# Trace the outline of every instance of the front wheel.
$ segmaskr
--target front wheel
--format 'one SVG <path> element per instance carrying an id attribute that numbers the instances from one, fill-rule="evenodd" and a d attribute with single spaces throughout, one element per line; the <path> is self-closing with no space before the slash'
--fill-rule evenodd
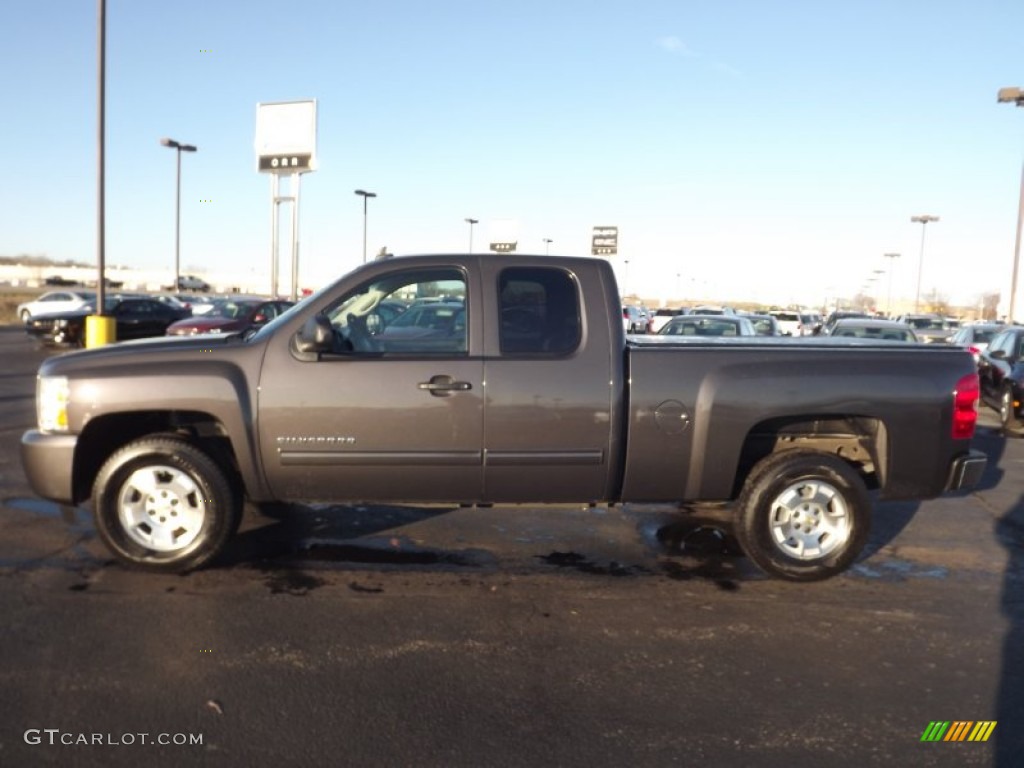
<path id="1" fill-rule="evenodd" d="M 118 450 L 104 463 L 93 486 L 93 508 L 97 528 L 103 540 L 120 561 L 140 569 L 162 572 L 183 572 L 204 566 L 219 554 L 236 528 L 241 514 L 241 504 L 223 470 L 207 453 L 183 439 L 162 436 L 138 439 Z"/>
<path id="2" fill-rule="evenodd" d="M 762 570 L 770 575 L 792 581 L 814 581 L 829 578 L 847 569 L 862 551 L 869 533 L 871 510 L 866 488 L 860 477 L 846 462 L 832 455 L 809 451 L 785 451 L 767 457 L 756 465 L 745 483 L 736 507 L 735 534 L 744 553 Z"/>

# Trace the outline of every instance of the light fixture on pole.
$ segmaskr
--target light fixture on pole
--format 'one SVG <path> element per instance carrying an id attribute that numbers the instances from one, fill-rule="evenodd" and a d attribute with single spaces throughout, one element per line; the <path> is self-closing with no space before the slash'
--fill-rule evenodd
<path id="1" fill-rule="evenodd" d="M 361 189 L 357 189 L 353 193 L 363 197 L 363 215 L 364 219 L 363 226 L 363 250 L 362 259 L 363 263 L 366 263 L 367 246 L 367 202 L 369 198 L 375 198 L 377 193 L 366 191 Z"/>
<path id="2" fill-rule="evenodd" d="M 1012 323 L 1015 318 L 1015 309 L 1020 251 L 1022 232 L 1022 226 L 1024 226 L 1024 164 L 1022 164 L 1021 184 L 1019 198 L 1017 224 L 1011 282 L 1009 303 L 1007 320 Z M 997 103 L 1013 103 L 1020 107 L 1024 106 L 1024 92 L 1018 87 L 1001 88 L 997 95 Z"/>
<path id="3" fill-rule="evenodd" d="M 464 220 L 469 226 L 469 253 L 472 254 L 473 252 L 473 228 L 475 224 L 479 223 L 479 219 L 471 218 L 466 217 Z"/>
<path id="4" fill-rule="evenodd" d="M 543 238 L 543 242 L 545 243 L 545 255 L 549 255 L 549 249 L 550 245 L 553 241 L 552 239 L 548 238 Z"/>
<path id="5" fill-rule="evenodd" d="M 928 215 L 917 215 L 911 217 L 911 223 L 922 223 L 922 231 L 919 258 L 919 267 L 914 309 L 915 313 L 919 312 L 922 271 L 923 267 L 923 260 L 926 224 L 933 222 L 937 222 L 940 220 L 938 216 Z"/>
<path id="6" fill-rule="evenodd" d="M 180 208 L 181 152 L 197 152 L 197 146 L 181 143 L 169 138 L 162 138 L 159 144 L 176 150 L 177 158 L 176 187 L 175 258 L 175 269 L 173 291 L 176 292 L 180 290 Z"/>
<path id="7" fill-rule="evenodd" d="M 887 305 L 886 311 L 891 320 L 892 314 L 892 306 L 891 302 L 892 286 L 892 274 L 894 262 L 895 259 L 900 257 L 900 253 L 886 253 L 882 256 L 890 260 L 889 272 Z"/>

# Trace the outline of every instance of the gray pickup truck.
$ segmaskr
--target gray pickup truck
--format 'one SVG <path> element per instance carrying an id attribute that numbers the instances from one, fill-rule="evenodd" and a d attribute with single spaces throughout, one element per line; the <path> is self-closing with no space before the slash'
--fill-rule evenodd
<path id="1" fill-rule="evenodd" d="M 239 524 L 244 503 L 311 500 L 469 504 L 653 502 L 729 502 L 734 510 L 734 534 L 751 561 L 773 576 L 802 581 L 826 578 L 848 568 L 866 543 L 872 499 L 920 499 L 975 485 L 987 459 L 969 446 L 977 416 L 978 380 L 971 354 L 959 349 L 819 339 L 624 337 L 619 294 L 609 263 L 598 259 L 497 255 L 441 255 L 394 258 L 363 265 L 258 330 L 231 336 L 143 340 L 63 355 L 43 362 L 37 382 L 37 428 L 23 434 L 21 460 L 36 493 L 66 505 L 91 499 L 98 532 L 120 561 L 150 570 L 183 571 L 206 565 L 221 552 Z"/>

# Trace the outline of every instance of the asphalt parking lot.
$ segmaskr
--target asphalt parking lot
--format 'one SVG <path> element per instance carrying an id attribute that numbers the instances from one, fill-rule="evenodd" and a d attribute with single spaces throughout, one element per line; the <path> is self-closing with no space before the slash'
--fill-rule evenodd
<path id="1" fill-rule="evenodd" d="M 794 585 L 763 578 L 717 531 L 721 510 L 684 511 L 651 506 L 463 509 L 414 507 L 287 506 L 250 513 L 237 540 L 219 566 L 181 577 L 133 573 L 114 564 L 97 539 L 86 509 L 61 508 L 31 496 L 17 456 L 19 434 L 33 422 L 33 375 L 46 352 L 34 350 L 19 329 L 1 329 L 0 339 L 0 605 L 6 631 L 0 633 L 0 673 L 3 683 L 0 765 L 24 765 L 651 766 L 684 765 L 805 766 L 1021 766 L 1024 754 L 1024 439 L 1002 436 L 991 412 L 983 412 L 976 444 L 990 456 L 990 467 L 979 489 L 918 504 L 879 504 L 869 551 L 849 573 L 820 584 Z M 997 723 L 985 742 L 921 741 L 935 721 Z"/>

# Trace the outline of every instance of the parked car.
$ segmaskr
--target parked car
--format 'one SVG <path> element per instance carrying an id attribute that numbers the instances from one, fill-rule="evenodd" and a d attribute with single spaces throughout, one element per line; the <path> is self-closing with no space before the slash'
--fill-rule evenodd
<path id="1" fill-rule="evenodd" d="M 188 311 L 148 298 L 114 296 L 105 299 L 105 314 L 114 317 L 116 326 L 116 337 L 118 341 L 163 335 L 170 324 L 188 315 Z M 42 314 L 30 317 L 26 324 L 26 332 L 42 344 L 66 344 L 80 347 L 85 341 L 85 318 L 95 313 L 93 304 L 77 310 L 48 314 Z"/>
<path id="2" fill-rule="evenodd" d="M 785 310 L 773 310 L 768 313 L 773 316 L 777 321 L 782 335 L 787 336 L 797 336 L 802 335 L 801 330 L 801 317 L 799 311 Z"/>
<path id="3" fill-rule="evenodd" d="M 879 341 L 908 342 L 915 342 L 919 341 L 913 328 L 907 324 L 896 321 L 874 318 L 847 318 L 839 318 L 833 325 L 829 335 L 839 338 L 855 338 Z"/>
<path id="4" fill-rule="evenodd" d="M 49 314 L 77 310 L 96 300 L 96 293 L 89 291 L 51 291 L 43 294 L 34 300 L 20 304 L 16 309 L 17 315 L 23 322 L 27 322 L 30 317 L 41 314 Z"/>
<path id="5" fill-rule="evenodd" d="M 800 336 L 805 336 L 814 335 L 819 333 L 823 324 L 823 320 L 820 313 L 811 311 L 800 311 Z"/>
<path id="6" fill-rule="evenodd" d="M 733 336 L 757 336 L 753 325 L 748 318 L 737 315 L 698 315 L 694 314 L 674 318 L 660 330 L 659 335 L 668 336 L 716 337 Z"/>
<path id="7" fill-rule="evenodd" d="M 982 402 L 999 412 L 1000 421 L 1004 429 L 1019 429 L 1024 421 L 1022 406 L 1024 399 L 1024 326 L 1007 326 L 994 335 L 986 348 L 978 354 L 978 368 Z"/>
<path id="8" fill-rule="evenodd" d="M 927 343 L 947 341 L 955 332 L 956 328 L 951 325 L 947 318 L 938 315 L 918 314 L 907 314 L 896 319 L 912 326 L 919 340 Z"/>
<path id="9" fill-rule="evenodd" d="M 414 305 L 402 310 L 393 302 L 381 301 L 374 310 L 373 317 L 379 317 L 379 332 L 383 333 L 389 330 L 401 328 L 437 331 L 445 331 L 449 330 L 456 316 L 465 314 L 465 304 L 460 301 L 442 301 Z"/>
<path id="10" fill-rule="evenodd" d="M 120 281 L 104 276 L 104 287 L 109 288 L 118 289 L 123 287 L 123 281 Z M 94 288 L 98 286 L 98 281 L 94 280 L 88 280 L 85 284 L 89 287 Z"/>
<path id="11" fill-rule="evenodd" d="M 733 308 L 727 306 L 711 305 L 700 305 L 690 309 L 690 314 L 715 315 L 732 315 L 737 314 Z"/>
<path id="12" fill-rule="evenodd" d="M 862 311 L 856 310 L 833 310 L 828 316 L 818 333 L 824 335 L 829 335 L 834 325 L 839 319 L 848 318 L 872 318 L 873 316 Z"/>
<path id="13" fill-rule="evenodd" d="M 687 314 L 687 310 L 683 308 L 662 308 L 654 311 L 653 315 L 648 326 L 648 332 L 656 334 L 660 332 L 663 327 L 675 317 Z"/>
<path id="14" fill-rule="evenodd" d="M 222 296 L 198 295 L 195 301 L 191 302 L 192 315 L 200 315 L 208 313 L 218 306 L 230 300 L 229 298 Z M 263 300 L 261 297 L 237 296 L 233 299 L 237 301 L 248 300 L 258 301 Z"/>
<path id="15" fill-rule="evenodd" d="M 377 351 L 422 353 L 447 352 L 465 350 L 468 342 L 465 302 L 461 301 L 443 301 L 425 304 L 415 304 L 402 312 L 397 312 L 394 306 L 382 301 L 365 317 L 366 331 L 370 336 L 369 348 Z M 344 329 L 353 318 L 338 317 L 336 312 L 333 321 Z M 535 314 L 529 311 L 532 326 L 539 326 L 542 320 Z"/>
<path id="16" fill-rule="evenodd" d="M 188 315 L 192 315 L 191 303 L 184 300 L 177 295 L 166 293 L 161 293 L 150 296 L 155 300 L 169 305 L 179 309 L 186 310 Z"/>
<path id="17" fill-rule="evenodd" d="M 745 313 L 743 316 L 750 321 L 753 325 L 756 335 L 777 337 L 783 335 L 778 321 L 775 316 L 768 314 Z"/>
<path id="18" fill-rule="evenodd" d="M 205 292 L 210 290 L 211 286 L 204 280 L 194 275 L 179 275 L 177 289 L 179 291 L 192 291 Z"/>
<path id="19" fill-rule="evenodd" d="M 647 333 L 647 319 L 646 314 L 641 307 L 627 305 L 622 307 L 623 313 L 623 325 L 624 329 L 627 334 L 638 334 Z"/>
<path id="20" fill-rule="evenodd" d="M 402 257 L 366 263 L 248 337 L 176 339 L 134 344 L 130 356 L 101 349 L 48 358 L 36 377 L 36 425 L 21 436 L 21 460 L 32 490 L 59 504 L 77 505 L 89 498 L 98 535 L 118 560 L 138 568 L 167 572 L 195 570 L 217 558 L 237 530 L 244 504 L 310 500 L 474 504 L 647 502 L 680 505 L 712 503 L 728 512 L 737 543 L 757 567 L 779 578 L 805 582 L 834 576 L 855 563 L 867 543 L 874 502 L 923 499 L 976 486 L 988 460 L 970 445 L 977 419 L 978 373 L 970 355 L 958 347 L 914 345 L 898 356 L 876 345 L 763 343 L 764 339 L 624 336 L 612 265 L 605 259 L 519 256 L 513 253 Z M 382 300 L 442 284 L 457 285 L 466 295 L 467 345 L 394 355 L 376 349 L 363 321 Z M 749 320 L 714 316 L 708 323 Z"/>
<path id="21" fill-rule="evenodd" d="M 57 275 L 52 275 L 44 278 L 44 284 L 51 286 L 73 286 L 78 285 L 78 280 L 70 279 Z"/>
<path id="22" fill-rule="evenodd" d="M 208 334 L 226 334 L 242 332 L 252 327 L 262 325 L 281 314 L 293 305 L 292 301 L 280 300 L 259 301 L 245 300 L 240 301 L 226 300 L 217 305 L 210 311 L 201 315 L 193 315 L 172 324 L 166 330 L 166 335 L 181 336 Z"/>
<path id="23" fill-rule="evenodd" d="M 985 350 L 992 339 L 997 333 L 1005 328 L 1004 324 L 998 323 L 985 323 L 979 322 L 961 326 L 949 340 L 949 343 L 967 348 L 973 355 L 977 363 L 980 358 L 980 353 Z"/>

